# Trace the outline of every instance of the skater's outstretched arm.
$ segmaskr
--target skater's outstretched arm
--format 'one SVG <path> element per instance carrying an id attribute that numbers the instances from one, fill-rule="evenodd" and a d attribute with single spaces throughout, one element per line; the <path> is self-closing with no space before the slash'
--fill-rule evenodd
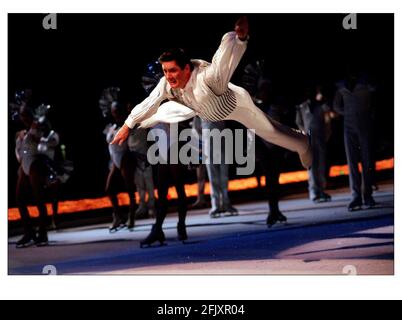
<path id="1" fill-rule="evenodd" d="M 166 80 L 164 76 L 155 88 L 145 100 L 133 108 L 133 109 L 126 120 L 124 124 L 117 133 L 114 138 L 111 144 L 118 144 L 120 145 L 128 138 L 130 130 L 137 124 L 148 119 L 154 115 L 162 102 L 167 98 L 166 85 Z"/>
<path id="2" fill-rule="evenodd" d="M 163 77 L 155 88 L 145 100 L 136 106 L 135 106 L 126 120 L 125 123 L 129 128 L 133 128 L 135 124 L 139 123 L 148 118 L 152 116 L 156 112 L 160 105 L 167 97 L 167 92 L 166 88 L 167 82 L 165 77 Z"/>
<path id="3" fill-rule="evenodd" d="M 214 56 L 211 64 L 206 71 L 206 82 L 216 95 L 221 95 L 227 90 L 228 84 L 246 49 L 249 29 L 247 17 L 242 17 L 235 23 L 235 31 L 229 32 L 223 36 L 220 46 Z"/>
<path id="4" fill-rule="evenodd" d="M 169 101 L 162 104 L 158 109 L 156 113 L 149 118 L 145 120 L 140 123 L 140 128 L 148 128 L 154 126 L 159 123 L 176 123 L 181 122 L 187 120 L 196 116 L 196 112 L 189 108 L 181 104 L 174 101 Z"/>

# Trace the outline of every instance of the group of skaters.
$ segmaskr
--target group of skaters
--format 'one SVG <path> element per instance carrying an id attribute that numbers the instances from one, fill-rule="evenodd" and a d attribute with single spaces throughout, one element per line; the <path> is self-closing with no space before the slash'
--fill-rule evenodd
<path id="1" fill-rule="evenodd" d="M 358 74 L 351 73 L 343 82 L 339 82 L 334 97 L 331 101 L 319 82 L 309 88 L 302 103 L 296 107 L 296 118 L 297 130 L 283 124 L 286 108 L 280 99 L 273 99 L 271 80 L 263 75 L 260 60 L 244 69 L 243 88 L 232 84 L 230 80 L 246 49 L 249 36 L 248 18 L 242 17 L 236 22 L 234 30 L 224 35 L 211 63 L 201 60 L 189 59 L 182 49 L 172 49 L 164 52 L 155 63 L 148 65 L 142 84 L 149 96 L 136 106 L 119 100 L 119 88 L 112 87 L 104 90 L 100 102 L 103 113 L 110 121 L 104 131 L 110 154 L 109 172 L 106 184 L 106 192 L 113 206 L 113 221 L 109 232 L 114 232 L 124 227 L 134 230 L 136 218 L 150 217 L 156 219 L 151 231 L 145 239 L 141 241 L 141 246 L 151 245 L 156 242 L 164 243 L 165 237 L 162 227 L 169 209 L 168 190 L 171 183 L 175 186 L 178 196 L 178 217 L 177 232 L 179 241 L 185 241 L 188 237 L 186 228 L 187 200 L 184 187 L 187 167 L 183 164 L 160 163 L 154 168 L 147 162 L 147 138 L 149 128 L 157 128 L 168 133 L 170 125 L 179 123 L 179 127 L 190 127 L 202 137 L 203 129 L 225 130 L 226 120 L 234 120 L 255 131 L 256 158 L 264 171 L 269 209 L 266 223 L 269 227 L 288 220 L 279 209 L 280 187 L 279 178 L 286 151 L 297 152 L 304 168 L 309 171 L 309 198 L 316 203 L 330 201 L 331 197 L 326 191 L 327 164 L 326 159 L 326 146 L 330 133 L 331 119 L 343 115 L 345 148 L 350 172 L 349 176 L 353 199 L 348 206 L 349 211 L 359 210 L 363 206 L 372 207 L 377 205 L 372 196 L 373 178 L 375 167 L 370 134 L 372 121 L 371 96 L 374 89 Z M 20 139 L 33 141 L 30 146 L 36 152 L 27 152 L 34 160 L 26 171 L 23 164 L 26 151 L 23 147 L 20 172 L 23 178 L 18 180 L 17 200 L 24 226 L 24 237 L 17 242 L 17 247 L 25 247 L 34 243 L 44 246 L 47 242 L 46 223 L 47 212 L 44 203 L 45 186 L 50 184 L 42 178 L 50 175 L 40 171 L 37 159 L 40 142 L 47 138 L 47 150 L 58 144 L 56 133 L 51 135 L 48 128 L 39 138 L 33 138 L 37 121 L 24 122 L 24 107 L 19 110 L 21 120 L 29 128 Z M 201 164 L 197 166 L 198 196 L 193 208 L 208 208 L 204 190 L 207 175 L 211 186 L 211 203 L 209 213 L 211 218 L 238 214 L 238 210 L 231 204 L 228 190 L 229 166 L 222 157 L 222 163 Z M 34 232 L 25 203 L 21 198 L 21 180 L 31 185 L 40 214 L 40 225 L 38 233 Z M 118 201 L 118 180 L 124 180 L 130 199 L 128 215 L 123 212 Z M 219 150 L 209 139 L 201 139 L 203 146 L 199 147 L 213 158 L 216 153 L 225 155 L 224 144 L 220 144 Z M 60 170 L 55 179 L 59 182 L 67 170 Z M 136 189 L 140 196 L 140 204 L 136 204 L 135 193 Z M 155 181 L 159 199 L 155 202 L 154 181 Z M 363 171 L 361 175 L 357 166 L 361 158 Z M 158 146 L 169 149 L 173 142 L 168 139 L 168 146 Z"/>

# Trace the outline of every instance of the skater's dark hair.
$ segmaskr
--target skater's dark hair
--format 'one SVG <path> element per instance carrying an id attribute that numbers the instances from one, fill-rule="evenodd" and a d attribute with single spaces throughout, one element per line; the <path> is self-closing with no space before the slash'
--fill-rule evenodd
<path id="1" fill-rule="evenodd" d="M 174 49 L 169 49 L 164 52 L 159 58 L 158 61 L 161 63 L 165 62 L 176 61 L 177 65 L 183 70 L 187 64 L 191 67 L 190 68 L 191 72 L 194 68 L 194 67 L 191 61 L 184 51 L 183 49 L 177 48 L 172 48 Z"/>

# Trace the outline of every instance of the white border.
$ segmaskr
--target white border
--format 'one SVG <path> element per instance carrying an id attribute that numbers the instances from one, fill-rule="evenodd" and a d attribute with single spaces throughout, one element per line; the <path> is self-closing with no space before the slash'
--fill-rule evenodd
<path id="1" fill-rule="evenodd" d="M 176 299 L 303 299 L 388 299 L 401 298 L 401 272 L 400 263 L 396 264 L 396 277 L 350 277 L 298 276 L 287 277 L 281 276 L 160 276 L 100 277 L 96 276 L 36 277 L 25 276 L 13 277 L 7 276 L 7 179 L 7 161 L 3 154 L 1 161 L 1 182 L 0 202 L 2 209 L 0 257 L 2 262 L 0 266 L 0 298 L 5 299 L 53 298 L 60 299 Z M 401 46 L 401 23 L 398 19 L 401 10 L 396 1 L 363 1 L 339 0 L 332 3 L 321 1 L 296 1 L 282 0 L 268 3 L 258 0 L 236 1 L 221 1 L 211 0 L 194 2 L 153 0 L 149 1 L 89 1 L 85 4 L 83 0 L 56 1 L 13 1 L 2 2 L 1 22 L 1 61 L 2 65 L 1 84 L 2 115 L 1 120 L 1 150 L 6 150 L 7 124 L 6 108 L 7 104 L 7 33 L 7 13 L 16 12 L 226 12 L 374 12 L 395 12 L 396 30 L 396 46 L 395 59 L 402 57 Z M 395 164 L 397 168 L 400 152 L 399 141 L 400 129 L 396 126 L 402 119 L 399 109 L 401 100 L 400 93 L 396 89 L 395 110 L 396 149 Z M 401 62 L 396 59 L 396 79 L 395 88 L 401 88 Z M 396 239 L 395 259 L 399 263 L 400 255 L 399 239 Z M 395 170 L 395 185 L 399 187 L 400 173 Z M 400 207 L 399 197 L 395 197 L 395 213 Z M 396 235 L 400 235 L 398 219 L 396 215 Z"/>

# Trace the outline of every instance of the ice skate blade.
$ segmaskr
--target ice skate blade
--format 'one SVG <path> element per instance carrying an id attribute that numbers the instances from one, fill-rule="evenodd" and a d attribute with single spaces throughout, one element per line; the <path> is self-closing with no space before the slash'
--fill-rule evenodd
<path id="1" fill-rule="evenodd" d="M 23 244 L 16 245 L 16 246 L 17 249 L 21 249 L 28 248 L 34 245 L 35 245 L 35 244 L 34 240 L 31 240 L 30 242 Z"/>
<path id="2" fill-rule="evenodd" d="M 120 226 L 112 228 L 109 228 L 109 233 L 115 233 L 125 228 L 127 226 L 123 225 L 120 225 Z"/>
<path id="3" fill-rule="evenodd" d="M 167 243 L 163 242 L 160 242 L 159 245 L 154 245 L 154 243 L 144 243 L 146 244 L 140 243 L 140 248 L 143 249 L 155 247 L 154 248 L 160 247 L 167 246 Z"/>
<path id="4" fill-rule="evenodd" d="M 353 212 L 362 210 L 362 207 L 360 206 L 358 207 L 348 208 L 349 213 L 350 212 Z"/>
<path id="5" fill-rule="evenodd" d="M 41 243 L 36 243 L 36 246 L 39 247 L 45 247 L 49 246 L 49 243 L 47 242 L 39 242 Z"/>

